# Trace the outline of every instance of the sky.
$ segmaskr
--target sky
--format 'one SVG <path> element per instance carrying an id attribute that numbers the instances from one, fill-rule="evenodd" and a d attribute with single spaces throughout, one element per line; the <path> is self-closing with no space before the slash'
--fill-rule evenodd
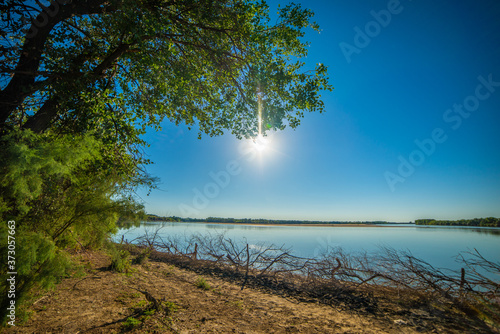
<path id="1" fill-rule="evenodd" d="M 144 138 L 152 145 L 145 151 L 154 163 L 147 171 L 161 179 L 159 187 L 148 195 L 146 190 L 139 191 L 147 212 L 163 216 L 256 218 L 337 221 L 374 221 L 406 222 L 421 218 L 449 219 L 500 216 L 500 1 L 438 1 L 422 0 L 358 1 L 310 0 L 298 2 L 315 12 L 314 20 L 321 26 L 321 33 L 308 29 L 305 38 L 310 44 L 306 65 L 312 68 L 317 63 L 326 63 L 334 90 L 322 93 L 326 113 L 307 113 L 299 127 L 270 134 L 265 145 L 256 145 L 251 141 L 240 141 L 229 134 L 213 138 L 204 135 L 199 141 L 197 131 L 164 122 L 162 132 L 149 131 Z M 272 12 L 284 1 L 271 1 Z"/>

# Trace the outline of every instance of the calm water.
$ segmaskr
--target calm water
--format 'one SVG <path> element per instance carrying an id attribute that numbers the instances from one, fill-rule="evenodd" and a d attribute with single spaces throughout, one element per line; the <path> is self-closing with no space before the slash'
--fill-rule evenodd
<path id="1" fill-rule="evenodd" d="M 312 257 L 316 256 L 326 249 L 339 246 L 348 251 L 353 252 L 363 251 L 376 252 L 380 246 L 387 246 L 400 250 L 409 250 L 414 255 L 428 262 L 436 267 L 455 269 L 460 268 L 455 258 L 460 252 L 476 249 L 487 259 L 496 262 L 500 261 L 500 228 L 447 227 L 404 225 L 395 226 L 357 227 L 283 226 L 266 226 L 196 223 L 144 223 L 140 227 L 127 230 L 121 230 L 116 237 L 119 241 L 123 234 L 125 239 L 130 241 L 139 236 L 144 235 L 146 230 L 151 233 L 161 226 L 159 234 L 163 237 L 172 236 L 189 236 L 196 233 L 206 234 L 225 233 L 226 237 L 239 241 L 246 240 L 249 244 L 268 243 L 292 248 L 294 255 L 305 257 Z"/>

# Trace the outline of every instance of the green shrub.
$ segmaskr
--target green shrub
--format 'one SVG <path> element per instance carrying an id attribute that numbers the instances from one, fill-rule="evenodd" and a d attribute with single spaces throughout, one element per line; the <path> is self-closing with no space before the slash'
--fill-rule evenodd
<path id="1" fill-rule="evenodd" d="M 171 315 L 177 311 L 178 310 L 178 306 L 173 302 L 168 301 L 164 301 L 163 300 L 162 305 L 164 308 L 165 312 L 167 315 Z"/>
<path id="2" fill-rule="evenodd" d="M 141 252 L 134 260 L 134 264 L 137 264 L 142 265 L 146 263 L 151 253 L 151 249 L 149 248 L 147 248 Z"/>
<path id="3" fill-rule="evenodd" d="M 210 290 L 211 288 L 210 284 L 204 279 L 204 278 L 200 277 L 196 280 L 195 285 L 199 288 L 200 288 L 204 290 Z"/>
<path id="4" fill-rule="evenodd" d="M 143 215 L 143 206 L 135 201 L 129 187 L 147 182 L 148 178 L 140 179 L 136 164 L 141 162 L 126 152 L 126 147 L 115 150 L 116 145 L 102 140 L 101 136 L 86 130 L 84 134 L 55 131 L 36 134 L 29 130 L 14 128 L 0 134 L 0 256 L 3 265 L 0 268 L 0 325 L 6 324 L 6 309 L 11 300 L 8 295 L 7 271 L 16 271 L 16 320 L 22 319 L 34 297 L 34 292 L 42 293 L 68 274 L 70 262 L 65 249 L 97 249 L 117 231 L 116 223 L 137 222 Z M 7 270 L 7 221 L 16 221 L 15 270 Z M 115 256 L 114 269 L 127 272 L 131 267 L 123 253 Z"/>
<path id="5" fill-rule="evenodd" d="M 121 273 L 127 273 L 131 272 L 131 263 L 130 254 L 128 251 L 124 250 L 115 250 L 112 254 L 111 264 L 110 267 L 113 271 Z"/>
<path id="6" fill-rule="evenodd" d="M 154 315 L 156 311 L 155 309 L 150 309 L 152 310 L 148 310 L 144 312 L 145 317 L 146 316 L 150 316 Z"/>
<path id="7" fill-rule="evenodd" d="M 24 318 L 27 313 L 26 305 L 30 300 L 31 297 L 30 292 L 34 289 L 42 290 L 51 288 L 59 281 L 68 274 L 72 266 L 70 261 L 66 254 L 58 249 L 52 240 L 37 233 L 16 231 L 15 268 L 17 274 L 15 277 L 16 323 Z M 7 307 L 11 300 L 8 296 L 10 285 L 7 279 L 12 277 L 8 273 L 7 266 L 3 266 L 0 270 L 0 320 L 4 326 L 7 319 Z M 7 238 L 5 226 L 0 226 L 0 251 L 3 263 L 7 263 L 8 248 L 7 247 Z"/>
<path id="8" fill-rule="evenodd" d="M 123 324 L 124 327 L 128 329 L 132 329 L 140 325 L 142 322 L 137 319 L 136 319 L 132 317 L 128 317 L 126 321 Z"/>

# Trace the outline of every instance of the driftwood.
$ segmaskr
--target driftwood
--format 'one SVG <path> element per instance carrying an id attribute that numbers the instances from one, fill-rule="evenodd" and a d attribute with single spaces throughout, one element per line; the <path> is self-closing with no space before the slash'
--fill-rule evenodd
<path id="1" fill-rule="evenodd" d="M 377 254 L 360 253 L 348 254 L 339 248 L 328 250 L 315 259 L 297 257 L 292 254 L 291 249 L 263 243 L 252 245 L 245 241 L 237 242 L 220 234 L 162 238 L 157 231 L 135 240 L 139 245 L 174 256 L 187 267 L 212 271 L 218 270 L 225 275 L 231 274 L 233 278 L 240 281 L 242 290 L 251 283 L 262 285 L 287 294 L 300 291 L 313 296 L 321 295 L 329 300 L 327 296 L 347 295 L 341 291 L 348 291 L 352 294 L 364 286 L 373 286 L 409 290 L 420 294 L 435 295 L 451 302 L 462 309 L 466 309 L 469 303 L 476 305 L 478 301 L 491 311 L 492 317 L 500 318 L 500 284 L 485 273 L 500 274 L 500 264 L 487 260 L 476 250 L 460 254 L 457 259 L 464 264 L 459 271 L 436 268 L 424 261 L 415 257 L 409 251 L 398 251 L 391 248 L 381 248 Z"/>

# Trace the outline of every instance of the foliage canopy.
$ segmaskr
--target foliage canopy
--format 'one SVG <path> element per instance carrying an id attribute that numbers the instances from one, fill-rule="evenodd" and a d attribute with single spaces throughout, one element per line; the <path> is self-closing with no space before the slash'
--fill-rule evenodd
<path id="1" fill-rule="evenodd" d="M 0 94 L 0 126 L 20 126 L 38 133 L 52 129 L 63 132 L 82 133 L 93 130 L 104 140 L 130 147 L 142 143 L 138 136 L 149 126 L 159 128 L 160 121 L 166 118 L 178 124 L 198 125 L 200 132 L 213 136 L 228 130 L 239 137 L 256 135 L 258 126 L 256 117 L 258 94 L 263 102 L 263 119 L 269 129 L 283 129 L 286 122 L 296 128 L 304 111 L 324 111 L 319 91 L 331 88 L 327 81 L 326 66 L 319 64 L 311 71 L 303 70 L 304 64 L 299 58 L 307 56 L 307 43 L 302 41 L 306 26 L 318 30 L 317 24 L 310 22 L 313 12 L 293 4 L 280 8 L 276 24 L 272 25 L 268 7 L 265 2 L 244 0 L 200 1 L 189 0 L 179 1 L 98 0 L 74 1 L 63 5 L 61 0 L 42 10 L 18 0 L 8 0 L 0 7 L 3 18 L 2 56 L 0 60 L 1 78 L 4 88 Z"/>

